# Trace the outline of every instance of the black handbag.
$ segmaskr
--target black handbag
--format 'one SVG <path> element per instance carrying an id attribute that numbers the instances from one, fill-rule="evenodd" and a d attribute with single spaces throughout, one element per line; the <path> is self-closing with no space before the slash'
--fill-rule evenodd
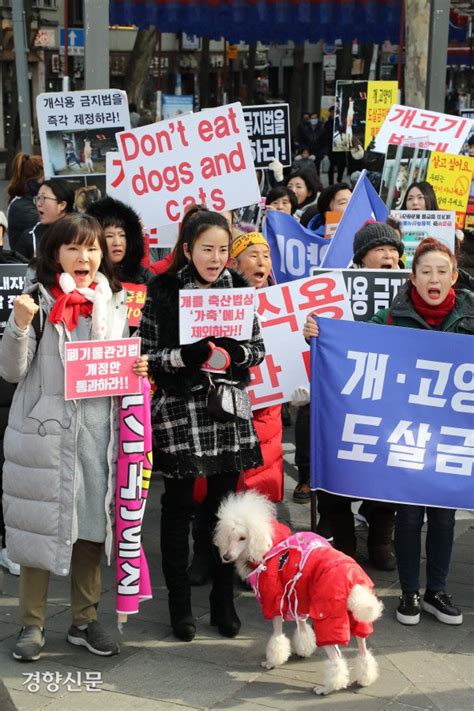
<path id="1" fill-rule="evenodd" d="M 252 417 L 252 413 L 249 395 L 246 388 L 242 389 L 234 385 L 226 383 L 220 383 L 213 386 L 208 392 L 207 407 L 209 413 L 214 420 L 221 422 L 228 422 L 235 421 L 236 417 L 243 420 L 250 420 Z"/>

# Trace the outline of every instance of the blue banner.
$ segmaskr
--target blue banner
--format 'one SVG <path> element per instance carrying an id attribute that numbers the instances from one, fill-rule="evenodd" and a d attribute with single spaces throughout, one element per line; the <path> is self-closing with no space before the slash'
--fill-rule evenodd
<path id="1" fill-rule="evenodd" d="M 474 339 L 470 336 L 318 318 L 320 337 L 312 339 L 311 350 L 311 487 L 350 497 L 450 508 L 474 509 L 474 431 L 472 427 L 474 410 Z"/>
<path id="2" fill-rule="evenodd" d="M 347 207 L 338 225 L 330 246 L 322 260 L 321 267 L 328 268 L 347 268 L 352 261 L 354 236 L 367 220 L 386 221 L 389 211 L 373 187 L 364 169 L 359 178 Z"/>
<path id="3" fill-rule="evenodd" d="M 264 224 L 263 232 L 269 244 L 271 253 L 273 272 L 276 282 L 281 283 L 288 282 L 312 275 L 313 268 L 318 267 L 325 253 L 329 246 L 330 240 L 318 236 L 313 232 L 303 227 L 291 216 L 271 209 L 267 214 Z"/>

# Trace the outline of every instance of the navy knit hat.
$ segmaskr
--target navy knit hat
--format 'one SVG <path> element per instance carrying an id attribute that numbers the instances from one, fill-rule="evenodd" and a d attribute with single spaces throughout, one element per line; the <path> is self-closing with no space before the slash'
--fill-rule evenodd
<path id="1" fill-rule="evenodd" d="M 385 223 L 379 222 L 372 222 L 368 221 L 356 233 L 354 239 L 353 248 L 354 254 L 353 259 L 353 263 L 358 265 L 362 264 L 362 260 L 369 250 L 376 247 L 384 245 L 391 245 L 397 248 L 400 257 L 403 255 L 404 249 L 403 243 L 394 229 Z"/>

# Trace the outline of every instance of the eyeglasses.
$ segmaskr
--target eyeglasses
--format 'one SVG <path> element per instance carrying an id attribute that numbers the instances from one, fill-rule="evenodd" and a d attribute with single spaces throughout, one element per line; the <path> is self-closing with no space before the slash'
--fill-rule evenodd
<path id="1" fill-rule="evenodd" d="M 49 197 L 42 195 L 38 195 L 33 198 L 33 202 L 36 206 L 40 206 L 44 204 L 45 200 L 52 200 L 58 202 L 59 202 L 59 200 L 55 198 Z"/>

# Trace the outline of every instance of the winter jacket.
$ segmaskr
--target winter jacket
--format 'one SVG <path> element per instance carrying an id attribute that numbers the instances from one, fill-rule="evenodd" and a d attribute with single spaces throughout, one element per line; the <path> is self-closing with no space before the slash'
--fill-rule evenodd
<path id="1" fill-rule="evenodd" d="M 281 405 L 258 409 L 253 411 L 253 421 L 260 444 L 263 460 L 263 464 L 259 467 L 245 472 L 245 481 L 241 483 L 240 488 L 246 488 L 255 489 L 275 503 L 282 500 L 284 491 L 283 483 L 284 467 L 283 459 Z"/>
<path id="2" fill-rule="evenodd" d="M 407 282 L 399 291 L 392 303 L 390 308 L 379 310 L 371 319 L 371 323 L 386 324 L 411 328 L 423 328 L 429 330 L 437 330 L 461 334 L 474 334 L 474 292 L 464 289 L 456 292 L 456 303 L 455 307 L 438 329 L 432 327 L 417 313 L 411 300 L 409 294 L 413 286 L 411 282 Z"/>
<path id="3" fill-rule="evenodd" d="M 165 273 L 171 265 L 175 252 L 173 248 L 166 256 L 161 259 L 151 263 L 150 265 L 150 269 L 153 274 L 157 275 Z"/>
<path id="4" fill-rule="evenodd" d="M 263 563 L 247 578 L 257 594 L 265 619 L 271 619 L 280 615 L 287 619 L 310 617 L 314 628 L 317 646 L 348 644 L 351 635 L 367 638 L 373 631 L 373 624 L 357 621 L 347 607 L 347 600 L 354 585 L 359 584 L 372 589 L 375 585 L 362 569 L 353 559 L 332 547 L 327 540 L 313 533 L 306 532 L 292 535 L 287 527 L 274 521 L 273 526 L 273 549 L 266 554 Z"/>
<path id="5" fill-rule="evenodd" d="M 38 222 L 32 227 L 27 229 L 22 233 L 17 241 L 15 249 L 18 253 L 24 257 L 27 262 L 37 255 L 38 248 L 39 244 L 47 229 L 48 225 Z"/>
<path id="6" fill-rule="evenodd" d="M 39 219 L 39 214 L 37 209 L 33 202 L 33 198 L 37 191 L 35 190 L 22 197 L 14 197 L 9 204 L 7 209 L 8 229 L 7 229 L 10 248 L 15 251 L 19 251 L 17 244 L 24 232 L 33 228 Z"/>
<path id="7" fill-rule="evenodd" d="M 191 269 L 187 264 L 176 276 L 166 273 L 156 277 L 150 282 L 138 333 L 142 339 L 142 352 L 148 355 L 149 370 L 155 381 L 157 389 L 152 405 L 152 417 L 156 468 L 166 476 L 179 478 L 205 476 L 222 472 L 235 473 L 258 466 L 263 462 L 252 420 L 238 420 L 238 432 L 234 422 L 221 423 L 211 418 L 207 408 L 207 397 L 211 381 L 230 382 L 230 371 L 223 375 L 209 376 L 198 367 L 180 367 L 175 363 L 179 351 L 179 289 L 197 289 Z M 264 360 L 265 350 L 258 323 L 255 317 L 251 340 L 242 343 L 246 355 L 241 365 L 232 364 L 232 380 L 242 388 L 249 382 L 249 368 Z M 248 286 L 247 282 L 236 272 L 225 269 L 210 289 Z"/>
<path id="8" fill-rule="evenodd" d="M 53 324 L 46 319 L 54 301 L 48 291 L 40 284 L 30 286 L 30 293 L 38 290 L 43 321 L 41 338 L 38 344 L 33 325 L 24 334 L 16 326 L 12 312 L 0 346 L 0 376 L 9 382 L 18 384 L 13 400 L 4 441 L 5 464 L 3 474 L 4 497 L 3 501 L 9 553 L 11 558 L 22 565 L 48 570 L 58 575 L 68 575 L 77 524 L 74 520 L 75 502 L 75 462 L 79 423 L 77 402 L 64 400 L 64 344 L 72 338 L 63 323 Z M 107 523 L 105 550 L 109 559 L 112 551 L 112 527 L 114 515 L 115 465 L 118 446 L 118 413 L 117 400 L 110 397 L 110 441 L 107 454 L 108 466 L 108 486 L 105 504 Z M 126 295 L 123 291 L 113 295 L 108 304 L 108 338 L 121 338 L 127 331 Z"/>

